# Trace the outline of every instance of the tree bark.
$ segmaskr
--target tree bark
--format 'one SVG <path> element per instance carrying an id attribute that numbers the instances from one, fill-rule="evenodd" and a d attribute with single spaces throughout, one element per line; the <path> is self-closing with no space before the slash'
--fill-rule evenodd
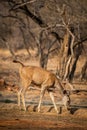
<path id="1" fill-rule="evenodd" d="M 87 78 L 87 60 L 86 60 L 82 68 L 81 73 L 80 79 L 82 80 L 86 78 Z"/>

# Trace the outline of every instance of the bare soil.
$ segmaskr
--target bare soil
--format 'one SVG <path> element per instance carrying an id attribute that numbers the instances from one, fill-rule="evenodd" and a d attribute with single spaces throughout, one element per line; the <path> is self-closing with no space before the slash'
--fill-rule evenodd
<path id="1" fill-rule="evenodd" d="M 61 112 L 62 113 L 57 115 L 54 109 L 50 99 L 48 93 L 46 93 L 42 103 L 41 110 L 41 111 L 39 114 L 37 111 L 37 106 L 38 104 L 40 91 L 38 90 L 33 90 L 27 91 L 26 96 L 26 104 L 27 110 L 26 112 L 22 110 L 22 105 L 20 109 L 17 105 L 17 91 L 18 87 L 19 79 L 18 71 L 19 65 L 16 64 L 16 65 L 12 63 L 12 59 L 9 55 L 9 54 L 5 52 L 4 51 L 5 57 L 1 51 L 0 58 L 0 130 L 9 130 L 7 129 L 16 130 L 22 129 L 25 130 L 87 130 L 87 83 L 85 82 L 74 82 L 73 85 L 74 85 L 76 89 L 85 90 L 74 94 L 71 94 L 71 105 L 69 110 L 64 110 L 66 109 L 62 106 Z M 55 99 L 58 104 L 59 101 L 58 109 L 60 109 L 60 106 L 61 96 L 57 91 L 55 94 L 54 92 Z M 26 59 L 26 63 L 24 64 L 33 64 L 38 65 L 38 61 L 33 58 L 28 62 L 27 57 Z M 57 61 L 50 61 L 48 62 L 53 63 L 52 66 L 49 64 L 51 69 L 55 68 L 55 64 L 53 64 Z M 11 91 L 11 87 L 14 88 L 15 91 Z M 4 82 L 5 80 L 8 84 L 7 86 Z"/>

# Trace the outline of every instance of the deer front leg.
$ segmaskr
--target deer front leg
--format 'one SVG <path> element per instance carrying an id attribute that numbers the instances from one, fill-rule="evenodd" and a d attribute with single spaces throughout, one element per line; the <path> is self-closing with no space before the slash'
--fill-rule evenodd
<path id="1" fill-rule="evenodd" d="M 24 110 L 26 111 L 25 98 L 25 94 L 27 90 L 31 83 L 31 80 L 27 81 L 29 80 L 24 80 L 22 83 L 23 88 L 22 86 L 22 88 L 21 95 L 23 107 Z"/>
<path id="2" fill-rule="evenodd" d="M 18 106 L 20 106 L 20 102 L 21 98 L 20 100 L 21 95 L 22 87 L 18 92 Z"/>
<path id="3" fill-rule="evenodd" d="M 27 90 L 28 86 L 28 85 L 25 87 L 23 87 L 21 94 L 22 102 L 24 111 L 25 110 L 26 111 L 25 98 L 25 94 Z"/>
<path id="4" fill-rule="evenodd" d="M 40 95 L 40 98 L 38 106 L 38 112 L 40 112 L 41 105 L 42 99 L 45 93 L 45 87 L 42 87 Z"/>

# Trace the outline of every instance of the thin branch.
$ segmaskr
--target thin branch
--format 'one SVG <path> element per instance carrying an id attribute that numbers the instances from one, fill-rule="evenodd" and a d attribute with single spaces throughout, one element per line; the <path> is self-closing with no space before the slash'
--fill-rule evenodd
<path id="1" fill-rule="evenodd" d="M 16 19 L 20 21 L 20 24 L 21 22 L 23 26 L 25 26 L 25 22 L 24 24 L 23 19 L 13 15 L 4 15 L 0 14 L 0 17 L 5 18 L 9 18 Z"/>
<path id="2" fill-rule="evenodd" d="M 15 10 L 19 8 L 20 7 L 22 7 L 28 4 L 35 2 L 37 0 L 30 0 L 32 1 L 28 1 L 23 3 L 17 4 L 13 7 L 12 8 L 10 11 L 13 10 Z"/>
<path id="3" fill-rule="evenodd" d="M 63 80 L 62 83 L 68 85 L 71 89 L 71 90 L 75 91 L 75 87 L 67 80 Z"/>
<path id="4" fill-rule="evenodd" d="M 75 55 L 74 54 L 73 50 L 73 46 L 75 39 L 75 37 L 72 32 L 72 39 L 70 48 L 71 50 L 71 56 Z"/>
<path id="5" fill-rule="evenodd" d="M 83 39 L 78 42 L 75 42 L 75 45 L 72 47 L 74 48 L 79 44 L 81 44 L 86 41 L 87 41 L 87 37 Z"/>
<path id="6" fill-rule="evenodd" d="M 69 72 L 69 68 L 71 60 L 72 60 L 72 56 L 70 56 L 67 62 L 65 72 L 64 77 L 64 81 L 66 79 Z"/>
<path id="7" fill-rule="evenodd" d="M 8 11 L 16 11 L 14 10 L 19 9 L 23 11 L 23 13 L 29 17 L 36 23 L 41 27 L 47 27 L 47 24 L 45 24 L 41 17 L 35 15 L 26 5 L 30 3 L 37 1 L 35 0 L 31 0 L 33 1 L 29 1 L 24 3 L 25 2 L 18 4 L 15 3 L 13 6 L 14 7 L 10 7 L 12 8 Z"/>
<path id="8" fill-rule="evenodd" d="M 50 51 L 50 50 L 55 43 L 56 43 L 57 39 L 56 39 L 52 42 L 51 43 L 51 44 L 48 49 L 49 53 Z"/>
<path id="9" fill-rule="evenodd" d="M 60 47 L 57 47 L 53 49 L 48 52 L 51 53 L 58 49 Z"/>
<path id="10" fill-rule="evenodd" d="M 51 25 L 47 25 L 47 27 L 44 27 L 40 29 L 43 31 L 47 30 L 58 27 L 63 27 L 64 29 L 64 25 L 62 24 L 53 24 Z"/>

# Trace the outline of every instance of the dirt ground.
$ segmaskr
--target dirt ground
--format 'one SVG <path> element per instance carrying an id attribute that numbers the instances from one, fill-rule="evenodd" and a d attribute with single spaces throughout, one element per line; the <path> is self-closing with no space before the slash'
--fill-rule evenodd
<path id="1" fill-rule="evenodd" d="M 1 51 L 0 56 L 0 130 L 9 130 L 7 129 L 16 130 L 22 129 L 25 130 L 87 130 L 87 82 L 74 82 L 73 84 L 77 90 L 78 89 L 82 90 L 84 91 L 81 91 L 76 94 L 71 94 L 70 99 L 71 97 L 71 102 L 70 109 L 68 110 L 64 110 L 66 109 L 62 106 L 61 110 L 61 114 L 59 114 L 57 115 L 54 109 L 50 99 L 48 93 L 46 93 L 42 103 L 41 110 L 41 111 L 39 114 L 37 111 L 37 103 L 38 105 L 40 91 L 38 90 L 33 90 L 27 91 L 26 96 L 26 104 L 27 110 L 26 112 L 22 110 L 22 105 L 20 109 L 17 105 L 17 93 L 16 91 L 18 86 L 19 80 L 18 71 L 19 65 L 15 65 L 12 61 L 11 57 L 8 57 L 8 53 L 5 53 L 3 54 Z M 60 106 L 61 96 L 58 92 L 54 93 L 54 94 L 56 102 L 58 102 L 58 109 L 60 109 Z M 38 65 L 38 61 L 33 58 L 31 62 L 31 60 L 28 62 L 25 63 L 27 64 L 33 64 Z M 55 67 L 53 61 L 49 61 L 52 63 L 53 63 L 50 67 L 52 70 L 54 66 Z M 11 91 L 10 87 L 16 88 L 15 89 L 15 91 Z M 4 80 L 5 81 L 8 83 L 7 88 L 5 88 L 6 86 L 6 84 L 4 84 Z M 26 62 L 27 60 L 27 58 L 26 57 Z M 13 85 L 14 83 L 15 85 L 15 86 Z M 7 89 L 8 87 L 8 91 Z"/>

